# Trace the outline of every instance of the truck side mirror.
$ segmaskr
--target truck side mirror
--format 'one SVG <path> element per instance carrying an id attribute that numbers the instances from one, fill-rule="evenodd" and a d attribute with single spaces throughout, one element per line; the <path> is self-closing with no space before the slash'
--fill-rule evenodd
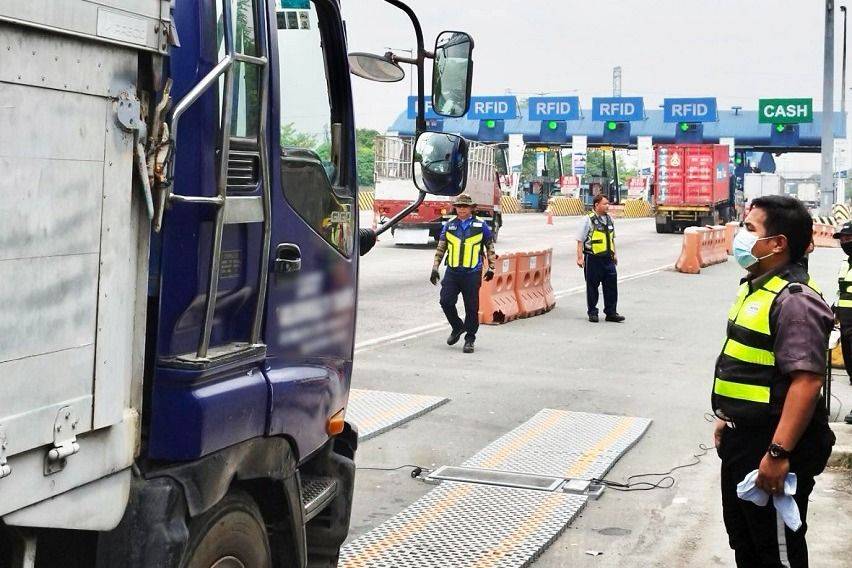
<path id="1" fill-rule="evenodd" d="M 432 79 L 432 108 L 439 115 L 456 118 L 466 114 L 470 103 L 473 65 L 472 57 L 473 41 L 471 36 L 464 32 L 444 31 L 438 37 L 435 44 Z"/>
<path id="2" fill-rule="evenodd" d="M 420 191 L 435 195 L 452 196 L 458 195 L 464 191 L 467 179 L 467 168 L 468 142 L 458 135 L 435 132 L 421 132 L 416 139 L 413 154 L 413 176 L 415 185 Z"/>
<path id="3" fill-rule="evenodd" d="M 401 80 L 405 77 L 405 71 L 387 55 L 381 56 L 369 53 L 356 52 L 348 54 L 348 59 L 351 73 L 359 77 L 369 80 L 379 82 L 397 82 Z"/>

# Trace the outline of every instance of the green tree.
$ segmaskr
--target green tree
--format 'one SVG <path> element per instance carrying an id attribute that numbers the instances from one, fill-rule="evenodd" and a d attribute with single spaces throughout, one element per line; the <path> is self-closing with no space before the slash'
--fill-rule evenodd
<path id="1" fill-rule="evenodd" d="M 297 131 L 293 123 L 286 123 L 281 126 L 280 143 L 282 147 L 294 147 L 305 148 L 315 150 L 318 146 L 317 136 L 302 132 Z"/>
<path id="2" fill-rule="evenodd" d="M 379 134 L 376 130 L 368 129 L 356 129 L 356 167 L 359 187 L 374 187 L 374 166 L 375 162 L 374 149 L 374 143 L 375 139 Z"/>

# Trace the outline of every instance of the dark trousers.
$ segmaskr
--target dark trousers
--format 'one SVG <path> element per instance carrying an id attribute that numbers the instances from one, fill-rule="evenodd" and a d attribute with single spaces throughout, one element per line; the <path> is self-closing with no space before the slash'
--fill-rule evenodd
<path id="1" fill-rule="evenodd" d="M 598 305 L 599 293 L 598 289 L 602 284 L 604 300 L 604 314 L 609 315 L 617 314 L 617 272 L 615 263 L 611 258 L 586 254 L 584 260 L 584 272 L 587 290 L 587 307 L 589 315 L 598 315 Z"/>
<path id="2" fill-rule="evenodd" d="M 841 321 L 841 338 L 840 338 L 842 354 L 843 354 L 844 364 L 847 374 L 852 382 L 852 321 L 848 322 Z"/>
<path id="3" fill-rule="evenodd" d="M 718 452 L 721 459 L 721 485 L 723 516 L 731 547 L 735 553 L 736 564 L 740 568 L 805 568 L 809 565 L 806 539 L 808 498 L 814 488 L 814 478 L 825 468 L 835 437 L 826 424 L 815 419 L 808 428 L 790 458 L 790 471 L 797 474 L 797 491 L 795 497 L 803 524 L 795 533 L 784 525 L 771 500 L 763 507 L 741 499 L 736 495 L 736 486 L 750 472 L 757 469 L 772 439 L 776 424 L 754 427 L 740 425 L 736 429 L 725 428 Z"/>
<path id="4" fill-rule="evenodd" d="M 443 278 L 440 296 L 440 304 L 449 323 L 454 330 L 464 329 L 466 333 L 465 340 L 471 342 L 475 340 L 479 324 L 478 318 L 479 298 L 479 291 L 481 283 L 481 275 L 479 271 L 460 271 L 447 268 Z M 460 319 L 456 305 L 459 293 L 462 295 L 465 312 L 465 318 L 464 322 Z"/>

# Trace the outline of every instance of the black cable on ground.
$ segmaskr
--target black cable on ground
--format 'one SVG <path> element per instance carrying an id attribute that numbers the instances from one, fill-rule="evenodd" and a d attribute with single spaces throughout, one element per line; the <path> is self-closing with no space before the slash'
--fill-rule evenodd
<path id="1" fill-rule="evenodd" d="M 357 470 L 386 471 L 390 472 L 408 468 L 412 469 L 410 476 L 415 479 L 425 472 L 428 473 L 432 471 L 430 468 L 411 464 L 405 464 L 394 467 L 366 467 L 356 466 Z"/>
<path id="2" fill-rule="evenodd" d="M 592 483 L 598 483 L 618 491 L 646 491 L 656 489 L 668 489 L 674 486 L 676 482 L 675 478 L 671 476 L 674 471 L 698 465 L 703 457 L 713 448 L 702 443 L 698 446 L 701 452 L 693 454 L 693 461 L 675 466 L 665 472 L 655 473 L 642 473 L 629 476 L 624 483 L 614 481 L 606 479 L 593 479 Z M 648 477 L 657 477 L 661 478 L 653 482 L 649 481 L 633 481 L 633 480 Z"/>

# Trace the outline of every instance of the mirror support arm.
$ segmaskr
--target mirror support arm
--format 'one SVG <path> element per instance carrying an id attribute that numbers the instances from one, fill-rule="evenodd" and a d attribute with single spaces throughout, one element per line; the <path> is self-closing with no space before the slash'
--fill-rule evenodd
<path id="1" fill-rule="evenodd" d="M 427 194 L 425 191 L 421 190 L 419 192 L 418 198 L 404 209 L 398 213 L 376 230 L 376 236 L 380 235 L 394 226 L 402 219 L 418 208 L 423 202 Z"/>
<path id="2" fill-rule="evenodd" d="M 417 66 L 418 90 L 418 105 L 416 123 L 416 134 L 426 131 L 425 108 L 425 88 L 424 83 L 425 77 L 424 66 L 424 62 L 426 55 L 421 24 L 415 13 L 410 7 L 400 0 L 384 0 L 388 3 L 401 10 L 407 14 L 413 25 L 416 37 L 417 45 L 417 57 L 410 62 Z M 421 196 L 417 205 L 421 203 L 426 196 L 421 191 Z M 405 61 L 400 58 L 395 58 L 399 61 Z"/>

